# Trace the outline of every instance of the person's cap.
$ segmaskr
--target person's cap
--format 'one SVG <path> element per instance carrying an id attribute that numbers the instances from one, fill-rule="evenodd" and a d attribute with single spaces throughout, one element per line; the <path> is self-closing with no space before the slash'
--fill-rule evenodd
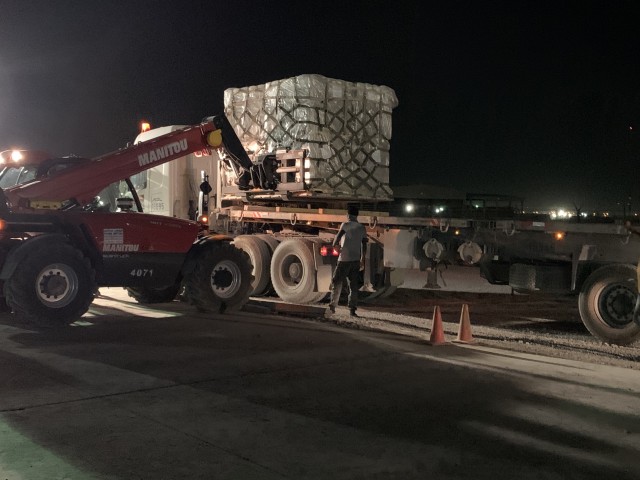
<path id="1" fill-rule="evenodd" d="M 359 212 L 359 208 L 358 207 L 354 205 L 351 205 L 347 207 L 347 212 L 349 216 L 358 216 Z"/>

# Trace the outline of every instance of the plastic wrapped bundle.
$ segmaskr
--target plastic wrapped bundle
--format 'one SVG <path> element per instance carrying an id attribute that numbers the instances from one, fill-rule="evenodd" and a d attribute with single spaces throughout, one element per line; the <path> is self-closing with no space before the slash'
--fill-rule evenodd
<path id="1" fill-rule="evenodd" d="M 278 149 L 307 149 L 310 162 L 310 178 L 306 179 L 309 191 L 341 197 L 383 200 L 393 198 L 389 184 L 389 153 L 392 128 L 392 110 L 398 103 L 395 92 L 389 87 L 332 79 L 317 75 L 302 75 L 255 86 L 227 89 L 224 95 L 225 113 L 246 149 L 256 153 L 272 152 Z"/>

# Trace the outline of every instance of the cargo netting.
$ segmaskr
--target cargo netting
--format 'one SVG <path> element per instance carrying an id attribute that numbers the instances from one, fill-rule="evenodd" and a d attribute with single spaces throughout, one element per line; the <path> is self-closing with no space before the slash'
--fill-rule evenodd
<path id="1" fill-rule="evenodd" d="M 245 148 L 255 154 L 273 152 L 279 149 L 306 149 L 308 153 L 308 174 L 305 181 L 309 191 L 338 197 L 383 200 L 391 199 L 393 195 L 389 183 L 389 155 L 392 130 L 392 110 L 399 104 L 395 92 L 389 87 L 333 79 L 318 75 L 302 75 L 259 85 L 227 89 L 224 93 L 225 113 Z"/>

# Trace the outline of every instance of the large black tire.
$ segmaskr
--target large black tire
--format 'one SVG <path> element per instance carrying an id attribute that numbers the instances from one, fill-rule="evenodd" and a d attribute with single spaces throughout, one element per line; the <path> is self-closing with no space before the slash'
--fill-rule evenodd
<path id="1" fill-rule="evenodd" d="M 579 298 L 579 309 L 582 320 L 587 329 L 597 338 L 606 343 L 621 345 L 631 344 L 640 338 L 640 325 L 634 322 L 633 316 L 637 293 L 636 269 L 634 265 L 619 264 L 604 266 L 592 272 L 583 285 Z"/>
<path id="2" fill-rule="evenodd" d="M 276 293 L 282 300 L 293 303 L 305 304 L 316 302 L 319 297 L 319 292 L 314 291 L 316 279 L 314 258 L 311 250 L 310 242 L 300 239 L 288 239 L 280 243 L 274 252 L 271 262 L 271 280 Z"/>
<path id="3" fill-rule="evenodd" d="M 184 278 L 185 294 L 187 300 L 201 312 L 213 312 L 220 313 L 236 311 L 243 307 L 248 300 L 251 292 L 252 266 L 248 254 L 231 244 L 224 242 L 211 242 L 201 253 L 192 272 Z"/>
<path id="4" fill-rule="evenodd" d="M 264 295 L 270 287 L 270 272 L 271 252 L 269 247 L 266 242 L 261 239 L 246 235 L 235 237 L 233 244 L 238 248 L 244 251 L 249 255 L 253 268 L 252 272 L 254 279 L 251 285 L 252 286 L 251 295 L 254 296 Z"/>
<path id="5" fill-rule="evenodd" d="M 88 309 L 93 300 L 96 289 L 95 274 L 88 259 L 77 249 L 68 244 L 54 242 L 47 245 L 46 249 L 34 249 L 25 256 L 9 279 L 5 282 L 4 291 L 7 303 L 17 318 L 42 328 L 53 328 L 67 325 L 79 319 Z"/>
<path id="6" fill-rule="evenodd" d="M 176 297 L 180 289 L 180 282 L 171 286 L 158 288 L 138 287 L 127 287 L 126 289 L 130 297 L 134 298 L 139 304 L 152 304 L 172 302 Z"/>

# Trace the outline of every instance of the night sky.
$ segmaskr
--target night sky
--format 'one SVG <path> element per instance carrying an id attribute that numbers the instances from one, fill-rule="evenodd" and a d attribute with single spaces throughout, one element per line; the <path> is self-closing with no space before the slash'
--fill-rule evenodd
<path id="1" fill-rule="evenodd" d="M 387 85 L 395 90 L 400 104 L 394 111 L 391 157 L 391 186 L 421 183 L 452 187 L 465 192 L 515 195 L 525 197 L 525 208 L 578 207 L 585 209 L 612 209 L 631 198 L 632 207 L 640 209 L 637 166 L 640 148 L 640 12 L 637 1 L 575 2 L 549 1 L 451 1 L 433 2 L 347 1 L 298 2 L 278 1 L 63 1 L 0 0 L 0 150 L 15 147 L 42 149 L 55 153 L 96 156 L 119 148 L 135 138 L 140 119 L 149 119 L 153 125 L 198 123 L 203 117 L 222 112 L 223 90 L 305 74 L 317 74 L 350 81 Z"/>

